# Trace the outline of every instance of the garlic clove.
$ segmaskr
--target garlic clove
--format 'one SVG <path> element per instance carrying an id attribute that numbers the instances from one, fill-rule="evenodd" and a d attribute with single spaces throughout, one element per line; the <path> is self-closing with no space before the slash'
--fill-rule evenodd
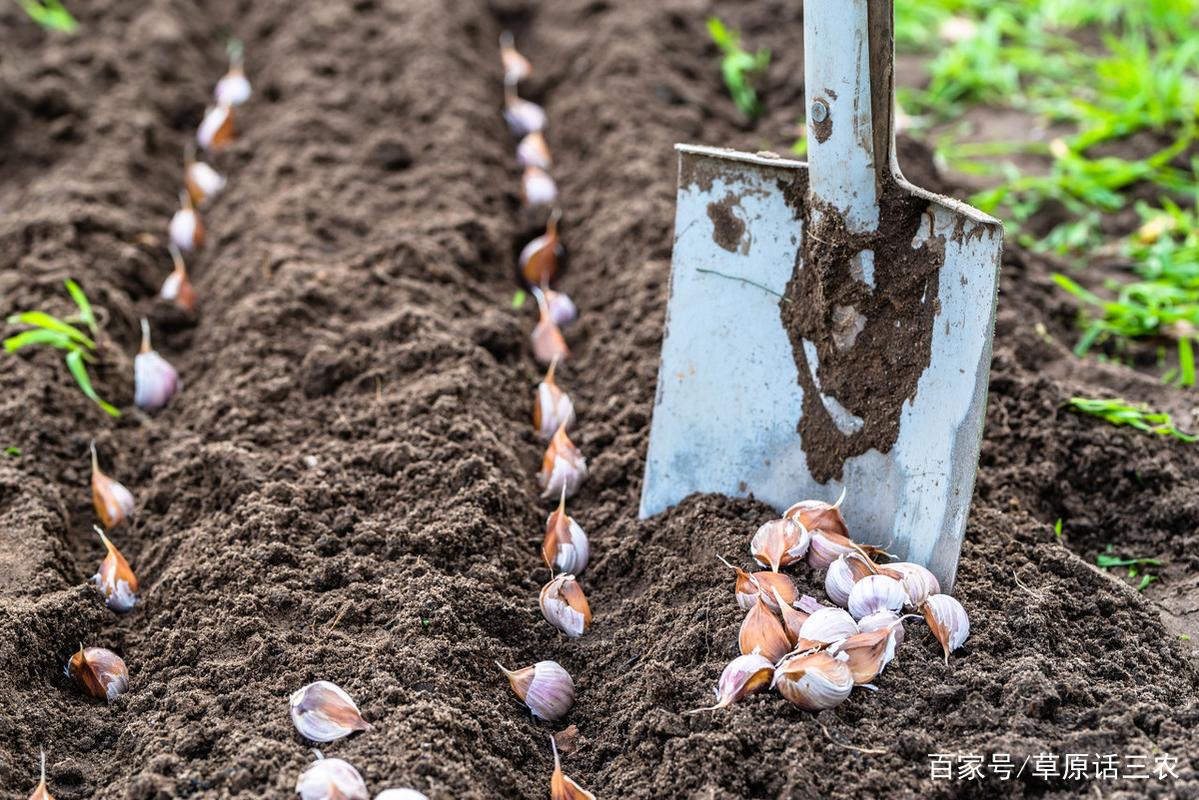
<path id="1" fill-rule="evenodd" d="M 94 439 L 91 444 L 92 474 L 92 491 L 94 508 L 105 529 L 110 530 L 118 525 L 133 513 L 135 502 L 131 492 L 120 483 L 110 477 L 99 468 L 97 452 Z"/>
<path id="2" fill-rule="evenodd" d="M 540 593 L 539 604 L 543 615 L 548 622 L 571 638 L 578 638 L 587 630 L 591 622 L 591 611 L 586 597 L 574 574 L 560 574 L 544 586 Z"/>
<path id="3" fill-rule="evenodd" d="M 79 651 L 71 657 L 65 669 L 67 676 L 73 679 L 80 688 L 92 697 L 111 701 L 128 689 L 128 674 L 124 661 L 113 652 L 104 648 L 94 647 L 84 648 L 81 643 Z"/>
<path id="4" fill-rule="evenodd" d="M 574 702 L 575 688 L 570 675 L 555 661 L 545 660 L 519 670 L 510 671 L 497 662 L 497 666 L 505 673 L 515 694 L 527 705 L 534 716 L 547 721 L 555 722 L 566 716 Z"/>
<path id="5" fill-rule="evenodd" d="M 506 85 L 513 85 L 529 76 L 532 71 L 531 65 L 527 59 L 515 49 L 513 33 L 505 31 L 500 34 L 500 52 L 501 62 L 504 72 L 504 80 Z"/>
<path id="6" fill-rule="evenodd" d="M 337 740 L 354 732 L 371 730 L 372 726 L 364 720 L 357 706 L 349 695 L 334 683 L 327 681 L 319 681 L 308 684 L 290 695 L 290 715 L 295 726 L 301 735 L 312 741 L 325 743 Z"/>
<path id="7" fill-rule="evenodd" d="M 532 332 L 531 337 L 532 348 L 534 357 L 541 363 L 549 365 L 556 360 L 561 361 L 569 357 L 570 353 L 559 327 L 552 317 L 544 294 L 541 289 L 536 287 L 532 290 L 537 300 L 539 309 L 539 321 Z"/>
<path id="8" fill-rule="evenodd" d="M 140 409 L 153 410 L 164 408 L 182 385 L 177 372 L 172 365 L 151 348 L 149 322 L 144 317 L 141 321 L 142 333 L 142 341 L 141 350 L 134 360 L 135 376 L 135 403 Z"/>
<path id="9" fill-rule="evenodd" d="M 222 149 L 233 141 L 235 133 L 232 106 L 228 105 L 217 105 L 207 109 L 198 129 L 196 139 L 200 147 L 207 151 L 214 151 Z"/>
<path id="10" fill-rule="evenodd" d="M 783 599 L 775 587 L 771 586 L 770 591 L 782 616 L 783 627 L 791 647 L 795 646 L 798 642 L 800 630 L 810 615 L 810 612 L 800 611 Z"/>
<path id="11" fill-rule="evenodd" d="M 803 595 L 792 604 L 798 609 L 810 615 L 816 611 L 828 607 L 820 602 L 815 598 L 809 595 Z"/>
<path id="12" fill-rule="evenodd" d="M 870 683 L 879 675 L 894 656 L 894 647 L 890 628 L 882 628 L 874 631 L 858 633 L 832 645 L 828 649 L 829 654 L 844 653 L 847 658 L 846 663 L 853 675 L 854 684 L 859 685 Z"/>
<path id="13" fill-rule="evenodd" d="M 907 597 L 907 606 L 911 608 L 919 608 L 931 595 L 940 594 L 940 584 L 936 577 L 926 568 L 918 564 L 907 562 L 893 562 L 879 568 L 880 573 L 898 580 L 901 584 Z"/>
<path id="14" fill-rule="evenodd" d="M 561 769 L 560 760 L 556 742 L 552 735 L 550 739 L 554 758 L 554 768 L 551 779 L 551 800 L 595 800 L 595 795 L 579 786 L 574 780 L 564 775 Z"/>
<path id="15" fill-rule="evenodd" d="M 189 144 L 185 156 L 184 185 L 194 206 L 200 207 L 220 194 L 225 188 L 227 183 L 226 178 L 205 162 L 195 160 L 193 146 Z"/>
<path id="16" fill-rule="evenodd" d="M 760 591 L 753 607 L 747 614 L 742 623 L 739 634 L 739 644 L 742 655 L 760 653 L 772 662 L 776 662 L 785 656 L 791 649 L 791 644 L 783 625 L 766 604 Z"/>
<path id="17" fill-rule="evenodd" d="M 29 800 L 55 800 L 48 790 L 46 775 L 46 755 L 43 749 L 41 755 L 40 782 L 29 797 Z"/>
<path id="18" fill-rule="evenodd" d="M 864 617 L 858 622 L 859 628 L 862 632 L 869 632 L 885 628 L 890 631 L 892 639 L 892 650 L 896 648 L 903 642 L 905 635 L 905 630 L 902 624 L 895 624 L 909 618 L 918 617 L 918 615 L 902 616 L 886 609 Z"/>
<path id="19" fill-rule="evenodd" d="M 718 554 L 717 558 L 736 572 L 735 593 L 738 605 L 744 610 L 751 610 L 758 595 L 763 588 L 767 589 L 764 600 L 771 610 L 778 611 L 774 594 L 768 590 L 773 587 L 786 603 L 794 603 L 797 595 L 797 590 L 793 581 L 785 574 L 766 571 L 761 571 L 750 574 L 732 564 Z"/>
<path id="20" fill-rule="evenodd" d="M 758 563 L 776 572 L 782 567 L 787 566 L 802 559 L 807 553 L 810 542 L 810 534 L 802 525 L 790 519 L 783 518 L 770 521 L 761 526 L 752 538 L 750 546 L 751 554 Z"/>
<path id="21" fill-rule="evenodd" d="M 774 664 L 760 653 L 751 653 L 737 657 L 727 665 L 723 671 L 716 690 L 717 703 L 713 706 L 696 709 L 686 713 L 691 714 L 723 708 L 767 687 L 770 683 L 774 672 Z"/>
<path id="22" fill-rule="evenodd" d="M 204 230 L 199 216 L 193 205 L 189 194 L 185 191 L 180 193 L 180 207 L 173 215 L 169 224 L 169 241 L 181 251 L 190 251 L 201 246 L 203 242 Z"/>
<path id="23" fill-rule="evenodd" d="M 544 292 L 550 318 L 554 323 L 561 327 L 567 326 L 578 319 L 578 311 L 572 299 L 566 293 L 546 288 Z"/>
<path id="24" fill-rule="evenodd" d="M 361 774 L 351 765 L 345 761 L 337 758 L 324 758 L 320 751 L 314 751 L 317 758 L 297 779 L 295 791 L 304 800 L 369 800 L 369 794 Z"/>
<path id="25" fill-rule="evenodd" d="M 522 249 L 518 261 L 522 277 L 528 284 L 539 287 L 547 285 L 556 278 L 564 250 L 561 244 L 557 226 L 561 216 L 561 210 L 556 208 L 551 214 L 546 224 L 546 232 L 527 243 Z"/>
<path id="26" fill-rule="evenodd" d="M 837 605 L 843 607 L 847 606 L 850 592 L 855 584 L 864 577 L 871 574 L 870 569 L 863 559 L 857 553 L 849 553 L 838 556 L 828 567 L 825 577 L 825 589 L 829 599 Z"/>
<path id="27" fill-rule="evenodd" d="M 860 632 L 857 624 L 847 611 L 843 609 L 830 607 L 823 607 L 811 613 L 799 631 L 799 639 L 796 646 L 801 650 L 824 647 L 840 641 Z"/>
<path id="28" fill-rule="evenodd" d="M 849 538 L 849 530 L 841 514 L 840 509 L 846 495 L 844 488 L 836 503 L 830 504 L 817 500 L 805 500 L 795 503 L 784 512 L 784 517 L 793 519 L 799 523 L 807 530 L 813 534 L 818 530 L 843 537 Z"/>
<path id="29" fill-rule="evenodd" d="M 539 131 L 535 131 L 522 138 L 517 147 L 517 161 L 523 167 L 533 166 L 543 170 L 549 170 L 552 166 L 552 156 L 543 133 Z"/>
<path id="30" fill-rule="evenodd" d="M 900 582 L 882 574 L 866 576 L 853 585 L 848 597 L 847 608 L 855 620 L 883 610 L 899 612 L 907 601 L 907 596 Z"/>
<path id="31" fill-rule="evenodd" d="M 799 707 L 811 711 L 818 711 L 835 707 L 849 696 L 854 685 L 854 676 L 845 660 L 822 652 L 798 654 L 785 659 L 776 668 L 772 684 L 788 700 Z"/>
<path id="32" fill-rule="evenodd" d="M 926 621 L 943 648 L 946 665 L 950 653 L 960 647 L 968 638 L 970 630 L 969 618 L 963 606 L 952 596 L 938 593 L 928 597 L 921 609 Z"/>
<path id="33" fill-rule="evenodd" d="M 543 131 L 546 124 L 547 118 L 545 113 L 541 106 L 517 96 L 514 87 L 508 85 L 505 89 L 505 106 L 503 115 L 513 136 L 521 138 L 531 133 Z"/>
<path id="34" fill-rule="evenodd" d="M 573 518 L 567 515 L 565 509 L 565 485 L 560 496 L 559 506 L 548 516 L 542 550 L 543 558 L 552 573 L 556 571 L 577 575 L 585 569 L 589 559 L 589 541 L 584 531 Z"/>
<path id="35" fill-rule="evenodd" d="M 548 498 L 556 495 L 573 496 L 586 476 L 586 460 L 568 437 L 564 424 L 557 429 L 544 455 L 541 470 L 538 475 L 538 482 L 542 489 L 542 498 Z"/>
<path id="36" fill-rule="evenodd" d="M 231 66 L 229 70 L 218 82 L 214 90 L 214 98 L 216 103 L 221 106 L 236 106 L 244 104 L 250 97 L 252 93 L 252 88 L 241 64 Z"/>
<path id="37" fill-rule="evenodd" d="M 132 609 L 137 601 L 138 582 L 126 559 L 112 543 L 99 526 L 93 526 L 107 550 L 107 554 L 101 564 L 98 573 L 91 578 L 105 597 L 107 607 L 118 613 L 125 613 Z"/>
<path id="38" fill-rule="evenodd" d="M 160 290 L 160 297 L 164 300 L 170 301 L 183 310 L 190 312 L 195 308 L 195 292 L 190 280 L 180 251 L 172 241 L 168 246 L 173 260 L 174 268 L 172 272 L 164 281 Z"/>
<path id="39" fill-rule="evenodd" d="M 539 207 L 552 205 L 556 201 L 558 193 L 556 183 L 550 174 L 545 170 L 536 166 L 527 166 L 522 174 L 521 187 L 522 202 L 528 207 Z"/>
<path id="40" fill-rule="evenodd" d="M 429 800 L 425 794 L 410 788 L 402 788 L 398 789 L 388 789 L 381 792 L 375 796 L 374 800 Z"/>
<path id="41" fill-rule="evenodd" d="M 534 427 L 543 437 L 550 438 L 559 427 L 571 428 L 576 418 L 573 403 L 569 395 L 555 383 L 556 358 L 550 364 L 544 379 L 538 387 L 533 416 Z"/>

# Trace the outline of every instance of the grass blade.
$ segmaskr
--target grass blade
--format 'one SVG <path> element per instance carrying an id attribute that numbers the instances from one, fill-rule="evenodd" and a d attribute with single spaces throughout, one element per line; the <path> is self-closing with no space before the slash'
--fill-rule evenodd
<path id="1" fill-rule="evenodd" d="M 75 347 L 74 342 L 66 335 L 60 332 L 43 328 L 25 331 L 4 340 L 3 344 L 5 351 L 11 353 L 30 345 L 46 344 L 64 350 L 69 350 Z"/>
<path id="2" fill-rule="evenodd" d="M 109 415 L 116 417 L 121 417 L 121 411 L 100 398 L 93 388 L 83 360 L 83 352 L 76 349 L 67 354 L 65 360 L 70 371 L 83 393 Z"/>
<path id="3" fill-rule="evenodd" d="M 67 336 L 76 342 L 90 349 L 95 349 L 95 343 L 78 329 L 44 312 L 38 311 L 28 311 L 10 316 L 7 321 L 10 324 L 25 324 L 58 332 Z"/>
<path id="4" fill-rule="evenodd" d="M 65 286 L 78 307 L 80 312 L 80 318 L 87 326 L 93 336 L 98 335 L 98 329 L 95 317 L 90 302 L 81 288 L 73 279 L 65 279 Z"/>

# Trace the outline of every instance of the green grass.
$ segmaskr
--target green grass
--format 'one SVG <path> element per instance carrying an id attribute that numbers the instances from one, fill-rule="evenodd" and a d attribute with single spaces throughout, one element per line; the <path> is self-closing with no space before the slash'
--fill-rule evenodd
<path id="1" fill-rule="evenodd" d="M 1133 404 L 1121 399 L 1112 399 L 1073 397 L 1067 402 L 1070 408 L 1081 413 L 1097 417 L 1117 426 L 1128 426 L 1143 432 L 1164 437 L 1172 437 L 1188 444 L 1199 440 L 1199 436 L 1186 433 L 1176 427 L 1170 415 L 1166 413 L 1153 411 L 1143 404 Z"/>
<path id="2" fill-rule="evenodd" d="M 731 30 L 718 18 L 710 17 L 707 21 L 708 33 L 722 52 L 721 70 L 724 81 L 736 106 L 746 118 L 753 119 L 760 114 L 761 108 L 753 82 L 767 69 L 771 59 L 770 49 L 763 48 L 754 53 L 747 52 L 741 46 L 739 32 Z"/>
<path id="3" fill-rule="evenodd" d="M 76 32 L 79 26 L 77 21 L 63 5 L 57 0 L 16 0 L 17 4 L 23 9 L 28 16 L 44 28 L 68 34 L 72 34 Z"/>
<path id="4" fill-rule="evenodd" d="M 1142 591 L 1158 578 L 1142 568 L 1149 566 L 1160 566 L 1161 562 L 1158 558 L 1135 557 L 1123 557 L 1115 553 L 1113 544 L 1108 544 L 1104 552 L 1096 555 L 1096 564 L 1100 569 L 1125 568 L 1130 579 L 1141 578 L 1136 590 Z"/>

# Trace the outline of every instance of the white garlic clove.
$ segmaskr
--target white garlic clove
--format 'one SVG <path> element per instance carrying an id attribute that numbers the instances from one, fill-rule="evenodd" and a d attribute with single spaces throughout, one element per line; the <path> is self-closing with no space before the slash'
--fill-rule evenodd
<path id="1" fill-rule="evenodd" d="M 177 372 L 170 363 L 151 348 L 148 320 L 141 319 L 143 337 L 141 351 L 134 359 L 135 377 L 135 403 L 140 409 L 153 410 L 164 408 L 182 385 Z"/>
<path id="2" fill-rule="evenodd" d="M 234 123 L 232 105 L 219 105 L 208 108 L 197 131 L 196 141 L 203 150 L 213 151 L 221 149 L 230 143 L 234 137 Z"/>
<path id="3" fill-rule="evenodd" d="M 503 115 L 513 135 L 518 138 L 522 138 L 530 133 L 542 131 L 546 124 L 547 118 L 545 112 L 539 105 L 516 96 L 515 91 L 510 89 L 506 93 L 506 100 Z"/>
<path id="4" fill-rule="evenodd" d="M 558 508 L 548 516 L 542 551 L 543 558 L 552 572 L 562 572 L 576 575 L 582 572 L 589 560 L 589 541 L 584 531 L 573 518 L 566 514 L 565 505 L 565 488 L 564 486 Z"/>
<path id="5" fill-rule="evenodd" d="M 776 602 L 776 606 L 782 617 L 783 627 L 790 645 L 792 648 L 798 643 L 800 631 L 810 615 L 810 612 L 798 610 L 791 604 L 786 602 L 778 592 L 776 588 L 772 586 L 770 591 Z"/>
<path id="6" fill-rule="evenodd" d="M 515 48 L 513 34 L 507 30 L 500 34 L 500 50 L 501 62 L 504 72 L 505 85 L 513 86 L 530 75 L 532 71 L 531 63 Z"/>
<path id="7" fill-rule="evenodd" d="M 571 638 L 578 638 L 585 633 L 591 622 L 591 611 L 586 597 L 574 574 L 562 574 L 553 579 L 541 589 L 539 604 L 543 615 L 548 622 Z"/>
<path id="8" fill-rule="evenodd" d="M 545 295 L 550 318 L 560 327 L 567 326 L 578 319 L 578 310 L 571 298 L 563 292 L 546 289 Z"/>
<path id="9" fill-rule="evenodd" d="M 98 571 L 92 579 L 105 598 L 106 606 L 117 613 L 125 613 L 131 610 L 137 602 L 138 581 L 125 558 L 108 538 L 99 526 L 94 526 L 94 530 L 100 537 L 107 551 Z"/>
<path id="10" fill-rule="evenodd" d="M 856 619 L 860 619 L 871 614 L 884 610 L 899 612 L 907 601 L 907 596 L 899 581 L 884 575 L 868 575 L 854 584 L 849 594 L 847 606 L 850 614 Z"/>
<path id="11" fill-rule="evenodd" d="M 896 648 L 903 642 L 905 634 L 904 626 L 900 622 L 905 619 L 917 616 L 917 615 L 902 616 L 890 610 L 883 610 L 863 617 L 858 623 L 861 632 L 869 632 L 887 628 L 891 633 L 893 644 L 892 649 Z"/>
<path id="12" fill-rule="evenodd" d="M 226 179 L 207 163 L 199 161 L 189 161 L 185 168 L 185 187 L 194 205 L 200 207 L 220 194 L 226 186 Z"/>
<path id="13" fill-rule="evenodd" d="M 803 595 L 793 603 L 794 607 L 810 615 L 820 609 L 829 607 L 820 602 L 815 598 L 809 595 Z"/>
<path id="14" fill-rule="evenodd" d="M 572 496 L 581 484 L 586 475 L 586 460 L 569 438 L 563 425 L 558 428 L 543 457 L 542 468 L 538 475 L 538 482 L 542 489 L 542 498 L 549 498 L 557 495 Z"/>
<path id="15" fill-rule="evenodd" d="M 785 511 L 783 516 L 797 521 L 813 534 L 820 531 L 846 538 L 850 536 L 848 528 L 841 514 L 840 509 L 846 495 L 846 490 L 844 489 L 836 502 L 832 504 L 817 500 L 805 500 L 795 503 Z"/>
<path id="16" fill-rule="evenodd" d="M 716 691 L 717 703 L 712 706 L 693 710 L 686 713 L 696 713 L 723 708 L 767 687 L 770 683 L 774 670 L 773 662 L 757 652 L 738 656 L 726 666 L 722 673 Z"/>
<path id="17" fill-rule="evenodd" d="M 559 427 L 571 428 L 577 418 L 571 397 L 556 384 L 554 376 L 557 363 L 556 359 L 551 362 L 544 380 L 538 385 L 533 417 L 534 428 L 543 436 L 547 438 L 552 437 Z"/>
<path id="18" fill-rule="evenodd" d="M 527 207 L 539 207 L 552 205 L 557 200 L 557 188 L 556 183 L 550 174 L 545 170 L 535 166 L 527 166 L 522 175 L 521 188 L 522 200 Z"/>
<path id="19" fill-rule="evenodd" d="M 425 794 L 410 788 L 402 788 L 398 789 L 388 789 L 381 792 L 375 796 L 374 800 L 429 800 Z"/>
<path id="20" fill-rule="evenodd" d="M 946 665 L 950 653 L 960 647 L 968 638 L 970 630 L 969 618 L 963 606 L 954 597 L 944 594 L 932 594 L 925 602 L 921 610 L 926 621 L 943 648 Z"/>
<path id="21" fill-rule="evenodd" d="M 124 661 L 116 654 L 108 649 L 96 647 L 84 648 L 81 643 L 79 651 L 71 657 L 65 669 L 67 676 L 71 678 L 90 696 L 111 701 L 128 689 L 128 672 Z"/>
<path id="22" fill-rule="evenodd" d="M 531 334 L 532 351 L 535 359 L 544 364 L 551 364 L 556 361 L 562 361 L 569 357 L 569 349 L 557 324 L 553 319 L 544 293 L 540 288 L 534 287 L 532 291 L 537 301 L 539 310 L 539 320 Z"/>
<path id="23" fill-rule="evenodd" d="M 135 502 L 131 492 L 124 486 L 106 474 L 99 468 L 97 451 L 93 440 L 91 444 L 93 506 L 105 529 L 109 531 L 133 513 Z"/>
<path id="24" fill-rule="evenodd" d="M 517 159 L 520 166 L 525 167 L 533 166 L 543 170 L 549 170 L 552 165 L 552 157 L 543 133 L 539 131 L 535 131 L 522 138 L 517 147 Z"/>
<path id="25" fill-rule="evenodd" d="M 807 530 L 800 524 L 790 519 L 784 518 L 770 521 L 762 525 L 754 535 L 750 545 L 751 554 L 758 563 L 776 572 L 781 568 L 801 560 L 807 553 L 811 537 Z"/>
<path id="26" fill-rule="evenodd" d="M 854 685 L 853 674 L 843 657 L 834 657 L 822 652 L 797 654 L 782 661 L 776 668 L 772 684 L 788 700 L 799 707 L 811 711 L 818 711 L 835 707 L 849 696 Z"/>
<path id="27" fill-rule="evenodd" d="M 362 776 L 352 765 L 338 758 L 324 758 L 319 751 L 314 751 L 318 758 L 297 779 L 295 791 L 304 800 L 369 800 L 369 794 Z"/>
<path id="28" fill-rule="evenodd" d="M 813 569 L 820 569 L 827 568 L 839 557 L 859 552 L 856 546 L 848 537 L 818 529 L 812 529 L 810 544 L 807 555 L 808 565 Z"/>
<path id="29" fill-rule="evenodd" d="M 203 244 L 204 229 L 199 216 L 192 203 L 190 195 L 185 191 L 180 194 L 181 207 L 174 213 L 169 224 L 169 241 L 182 252 L 189 252 L 199 247 Z"/>
<path id="30" fill-rule="evenodd" d="M 847 611 L 843 609 L 830 607 L 822 607 L 811 614 L 800 629 L 797 647 L 802 650 L 824 647 L 840 641 L 861 631 L 857 624 Z"/>
<path id="31" fill-rule="evenodd" d="M 360 711 L 350 696 L 334 683 L 327 681 L 318 681 L 309 684 L 294 692 L 290 698 L 290 713 L 294 724 L 301 735 L 310 740 L 323 743 L 337 740 L 354 732 L 371 730 L 372 726 L 362 718 Z"/>
<path id="32" fill-rule="evenodd" d="M 555 722 L 566 716 L 573 704 L 575 692 L 573 681 L 568 673 L 557 662 L 546 660 L 519 670 L 510 671 L 497 662 L 497 666 L 505 673 L 515 694 L 527 705 L 534 716 L 547 721 Z"/>
<path id="33" fill-rule="evenodd" d="M 849 595 L 854 585 L 861 579 L 872 573 L 862 558 L 854 553 L 848 553 L 840 556 L 829 565 L 825 577 L 825 589 L 829 599 L 837 605 L 843 607 L 847 607 Z"/>
<path id="34" fill-rule="evenodd" d="M 748 611 L 752 609 L 759 594 L 764 590 L 763 600 L 772 611 L 778 611 L 774 593 L 769 590 L 774 588 L 786 603 L 794 603 L 797 595 L 797 590 L 793 581 L 785 574 L 766 571 L 761 571 L 750 574 L 732 564 L 718 554 L 718 559 L 727 566 L 735 571 L 736 577 L 734 588 L 737 602 L 742 609 Z"/>
<path id="35" fill-rule="evenodd" d="M 919 608 L 930 596 L 941 592 L 939 581 L 928 569 L 918 564 L 907 562 L 893 562 L 879 568 L 881 573 L 899 580 L 907 597 L 906 605 L 910 608 Z"/>
<path id="36" fill-rule="evenodd" d="M 772 662 L 777 662 L 791 650 L 791 642 L 783 625 L 765 603 L 763 593 L 759 593 L 754 605 L 743 620 L 739 633 L 740 652 L 744 655 L 759 653 Z"/>
<path id="37" fill-rule="evenodd" d="M 160 297 L 189 312 L 193 310 L 195 305 L 195 293 L 194 288 L 190 281 L 181 253 L 174 243 L 169 243 L 168 248 L 171 254 L 174 266 L 173 270 L 164 281 L 160 290 Z"/>
<path id="38" fill-rule="evenodd" d="M 230 69 L 228 73 L 219 80 L 214 90 L 214 99 L 218 105 L 233 106 L 241 105 L 248 101 L 252 93 L 251 85 L 242 68 L 235 66 Z"/>

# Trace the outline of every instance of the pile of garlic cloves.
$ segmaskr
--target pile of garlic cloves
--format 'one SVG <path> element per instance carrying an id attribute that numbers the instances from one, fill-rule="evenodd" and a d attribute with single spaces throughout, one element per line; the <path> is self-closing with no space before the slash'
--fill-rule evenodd
<path id="1" fill-rule="evenodd" d="M 856 685 L 870 688 L 894 658 L 904 638 L 906 620 L 923 618 L 942 647 L 947 665 L 949 654 L 961 646 L 969 635 L 969 618 L 958 600 L 941 592 L 937 578 L 921 565 L 905 562 L 882 563 L 885 553 L 878 548 L 854 543 L 840 511 L 845 494 L 837 502 L 803 501 L 789 508 L 780 519 L 767 522 L 750 538 L 750 557 L 764 569 L 748 572 L 720 557 L 735 572 L 734 595 L 739 606 L 747 612 L 737 637 L 741 654 L 725 667 L 715 690 L 716 703 L 689 713 L 721 709 L 763 689 L 776 688 L 785 699 L 807 711 L 830 709 L 847 699 Z M 811 569 L 825 569 L 824 584 L 831 606 L 809 596 L 800 596 L 792 579 L 780 570 L 806 561 Z"/>

